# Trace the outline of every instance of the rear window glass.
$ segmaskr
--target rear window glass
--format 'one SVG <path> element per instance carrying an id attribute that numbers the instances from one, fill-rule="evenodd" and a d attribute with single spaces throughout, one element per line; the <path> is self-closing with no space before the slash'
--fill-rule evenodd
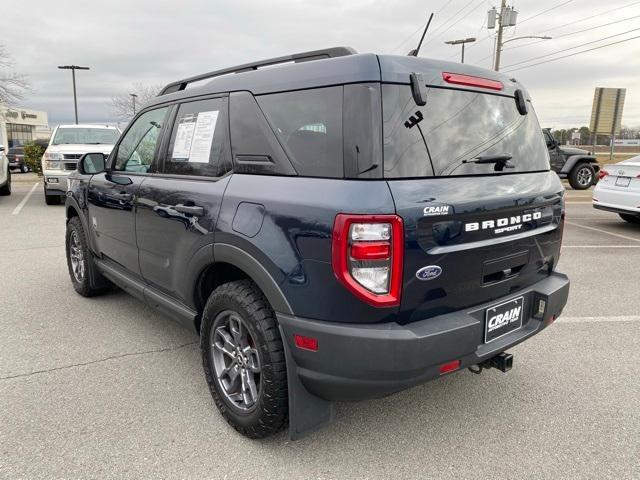
<path id="1" fill-rule="evenodd" d="M 323 177 L 343 177 L 342 110 L 342 86 L 264 95 L 255 98 L 299 175 Z"/>
<path id="2" fill-rule="evenodd" d="M 427 93 L 427 104 L 422 107 L 416 106 L 408 85 L 383 85 L 383 112 L 384 164 L 385 178 L 398 178 L 505 173 L 549 170 L 549 157 L 542 133 L 533 109 L 529 103 L 529 113 L 523 116 L 517 110 L 514 98 L 477 92 L 438 88 L 428 88 Z M 477 157 L 511 156 L 502 171 L 495 171 L 496 163 L 476 164 Z"/>

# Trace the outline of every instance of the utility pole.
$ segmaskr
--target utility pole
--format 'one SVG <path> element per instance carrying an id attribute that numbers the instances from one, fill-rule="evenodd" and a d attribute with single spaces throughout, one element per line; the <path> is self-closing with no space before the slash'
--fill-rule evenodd
<path id="1" fill-rule="evenodd" d="M 500 12 L 498 13 L 495 7 L 488 11 L 487 24 L 488 29 L 495 29 L 497 21 L 497 33 L 495 47 L 494 70 L 499 72 L 500 65 L 501 53 L 503 45 L 503 28 L 511 26 L 515 26 L 518 12 L 512 7 L 508 7 L 505 0 L 501 0 Z"/>
<path id="2" fill-rule="evenodd" d="M 476 37 L 473 37 L 469 38 L 456 40 L 446 41 L 445 44 L 454 45 L 462 44 L 461 57 L 461 63 L 465 64 L 464 63 L 465 44 L 467 43 L 476 42 Z"/>
<path id="3" fill-rule="evenodd" d="M 134 93 L 132 93 L 128 94 L 132 97 L 133 113 L 133 116 L 135 116 L 136 112 L 136 99 L 138 96 L 138 95 Z"/>
<path id="4" fill-rule="evenodd" d="M 502 48 L 503 28 L 503 20 L 506 9 L 506 0 L 502 0 L 500 12 L 498 20 L 498 30 L 496 44 L 496 51 L 494 69 L 495 71 L 499 71 L 500 66 L 501 52 Z"/>
<path id="5" fill-rule="evenodd" d="M 72 71 L 73 92 L 74 102 L 75 120 L 75 124 L 78 124 L 78 117 L 77 100 L 76 89 L 75 70 L 89 70 L 91 67 L 87 67 L 72 65 L 67 65 L 63 66 L 58 66 L 59 69 L 70 70 Z"/>

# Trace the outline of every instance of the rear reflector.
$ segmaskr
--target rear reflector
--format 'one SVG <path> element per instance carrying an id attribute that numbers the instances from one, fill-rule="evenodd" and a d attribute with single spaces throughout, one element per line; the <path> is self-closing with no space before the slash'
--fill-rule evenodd
<path id="1" fill-rule="evenodd" d="M 391 256 L 391 245 L 387 242 L 354 242 L 351 246 L 351 257 L 356 260 L 378 260 L 387 258 Z"/>
<path id="2" fill-rule="evenodd" d="M 295 344 L 298 348 L 313 351 L 318 351 L 318 342 L 316 338 L 308 337 L 298 334 L 294 334 L 294 340 Z"/>
<path id="3" fill-rule="evenodd" d="M 439 368 L 440 375 L 442 375 L 456 370 L 460 368 L 461 362 L 460 360 L 456 360 L 449 362 L 442 365 Z"/>
<path id="4" fill-rule="evenodd" d="M 471 86 L 496 90 L 502 90 L 503 86 L 502 82 L 495 80 L 485 78 L 459 74 L 446 72 L 442 72 L 442 77 L 445 82 L 460 85 Z"/>

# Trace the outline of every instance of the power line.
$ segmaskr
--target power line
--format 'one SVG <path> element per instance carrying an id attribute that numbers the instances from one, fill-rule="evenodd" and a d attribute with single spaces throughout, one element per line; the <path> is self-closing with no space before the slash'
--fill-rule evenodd
<path id="1" fill-rule="evenodd" d="M 595 26 L 561 35 L 555 36 L 551 40 L 555 40 L 578 34 L 619 23 L 631 20 L 640 17 L 640 15 L 630 17 L 623 19 Z M 512 50 L 522 48 L 544 42 L 548 42 L 549 40 L 535 40 L 537 41 L 530 42 L 515 46 L 505 48 L 504 51 Z M 491 57 L 492 57 L 493 53 L 492 53 L 476 61 L 476 63 L 479 63 Z M 472 47 L 470 46 L 467 50 L 468 50 Z"/>
<path id="2" fill-rule="evenodd" d="M 636 31 L 640 30 L 640 28 L 637 28 L 609 36 L 605 37 L 592 41 L 584 43 L 578 45 L 546 54 L 524 60 L 506 66 L 503 68 L 508 68 L 535 60 L 555 55 L 556 54 L 571 50 L 602 41 L 626 34 Z"/>
<path id="3" fill-rule="evenodd" d="M 424 29 L 425 23 L 422 23 L 414 32 L 407 37 L 395 47 L 391 50 L 392 53 L 396 51 L 403 45 L 418 33 L 422 30 Z M 439 10 L 434 13 L 434 17 L 443 10 L 450 4 L 452 0 L 447 0 L 441 7 Z"/>
<path id="4" fill-rule="evenodd" d="M 429 39 L 425 45 L 431 43 L 437 34 L 439 34 L 442 30 L 451 20 L 455 20 L 458 15 L 477 0 L 471 0 L 462 7 L 462 8 L 452 15 L 444 22 L 437 28 L 433 31 Z M 464 18 L 463 16 L 456 22 L 449 26 L 445 32 Z"/>
<path id="5" fill-rule="evenodd" d="M 581 33 L 606 26 L 626 21 L 640 17 L 640 15 L 634 16 L 608 23 L 594 26 L 589 28 L 557 36 L 554 36 L 553 40 Z M 582 22 L 605 14 L 615 10 L 618 10 L 632 6 L 640 3 L 640 1 L 635 1 L 621 7 L 617 7 L 612 9 L 603 11 L 597 14 L 586 17 L 573 21 L 572 24 L 582 23 Z M 506 48 L 503 50 L 511 50 L 541 43 L 548 40 L 537 40 L 539 41 L 530 42 L 523 44 Z M 544 34 L 561 28 L 565 28 L 567 25 L 560 25 L 543 31 Z M 493 56 L 493 52 L 477 61 L 474 63 L 479 63 Z M 479 41 L 470 46 L 468 50 L 483 42 Z"/>
<path id="6" fill-rule="evenodd" d="M 548 12 L 561 7 L 567 4 L 572 2 L 574 0 L 568 0 L 563 3 L 556 5 L 555 6 L 531 16 L 519 21 L 519 25 L 527 21 L 542 15 Z"/>
<path id="7" fill-rule="evenodd" d="M 637 16 L 630 17 L 599 25 L 598 25 L 581 30 L 560 35 L 554 36 L 552 40 L 555 40 L 582 33 L 600 28 L 627 21 L 640 17 L 640 15 L 635 15 Z M 524 44 L 506 48 L 503 50 L 511 50 L 521 48 L 526 46 L 543 42 L 545 40 L 538 40 L 540 41 L 531 42 Z"/>
<path id="8" fill-rule="evenodd" d="M 525 66 L 517 68 L 503 71 L 503 73 L 511 72 L 529 68 L 535 66 L 548 63 L 562 59 L 578 55 L 610 46 L 623 43 L 640 38 L 640 36 L 637 36 L 607 44 L 581 51 L 555 58 Z"/>
<path id="9" fill-rule="evenodd" d="M 481 4 L 480 2 L 475 8 L 473 8 L 455 22 L 450 25 L 449 27 L 442 31 L 436 36 L 434 31 L 432 38 L 427 43 L 433 42 L 434 41 L 438 38 L 440 38 L 448 31 L 467 17 L 472 13 L 476 11 L 479 7 L 483 6 L 484 0 L 481 0 Z M 468 5 L 472 3 L 476 0 L 472 0 Z"/>
<path id="10" fill-rule="evenodd" d="M 612 8 L 584 18 L 572 21 L 572 25 L 603 15 L 609 13 L 613 11 L 618 11 L 629 7 L 635 5 L 640 4 L 640 1 L 635 1 L 625 5 L 618 7 Z M 560 28 L 565 28 L 567 24 L 565 24 L 545 30 L 543 33 L 551 32 Z"/>

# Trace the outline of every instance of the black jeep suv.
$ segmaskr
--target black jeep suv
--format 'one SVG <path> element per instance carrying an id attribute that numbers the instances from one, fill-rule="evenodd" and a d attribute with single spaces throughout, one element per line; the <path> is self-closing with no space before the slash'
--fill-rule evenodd
<path id="1" fill-rule="evenodd" d="M 563 186 L 550 168 L 545 142 L 525 88 L 507 76 L 470 66 L 412 57 L 360 54 L 342 47 L 277 58 L 209 73 L 170 84 L 137 114 L 107 159 L 99 152 L 84 155 L 70 181 L 66 202 L 68 267 L 75 291 L 88 297 L 114 284 L 199 333 L 205 376 L 219 411 L 235 429 L 252 438 L 268 436 L 288 424 L 291 438 L 298 438 L 332 419 L 334 401 L 352 401 L 384 396 L 460 369 L 511 368 L 512 357 L 504 351 L 541 331 L 559 316 L 568 298 L 568 277 L 555 271 L 560 253 L 564 216 Z"/>
<path id="2" fill-rule="evenodd" d="M 543 133 L 550 157 L 551 169 L 557 173 L 560 178 L 567 179 L 572 188 L 578 190 L 584 190 L 597 183 L 600 168 L 596 157 L 586 150 L 568 146 L 561 146 L 551 133 L 550 129 L 543 129 Z"/>

